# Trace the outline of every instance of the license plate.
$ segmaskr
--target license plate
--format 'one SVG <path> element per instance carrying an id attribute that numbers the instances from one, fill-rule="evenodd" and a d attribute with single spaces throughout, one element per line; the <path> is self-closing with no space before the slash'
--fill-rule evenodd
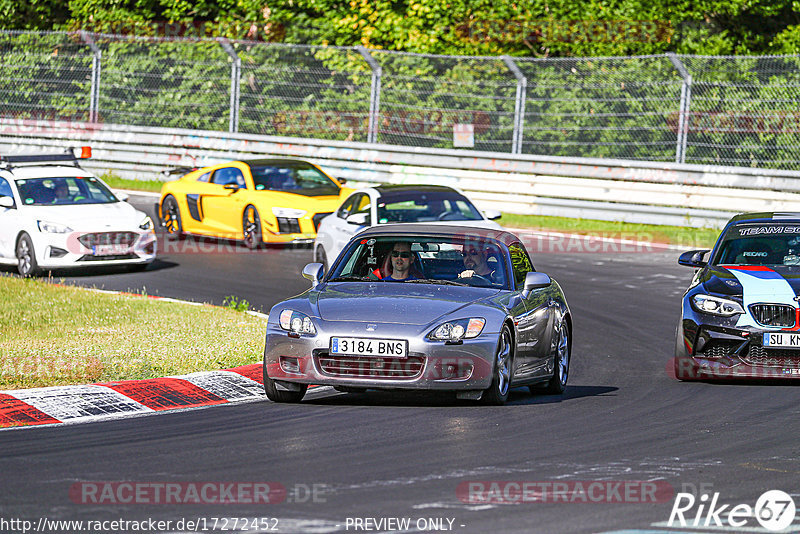
<path id="1" fill-rule="evenodd" d="M 793 348 L 800 349 L 800 333 L 782 333 L 777 332 L 773 333 L 763 333 L 763 346 L 766 348 Z"/>
<path id="2" fill-rule="evenodd" d="M 405 358 L 407 353 L 407 341 L 403 340 L 397 340 L 366 338 L 356 338 L 332 337 L 330 344 L 330 354 L 335 355 L 351 355 L 375 357 L 384 357 Z"/>
<path id="3" fill-rule="evenodd" d="M 116 255 L 127 254 L 130 250 L 130 246 L 123 244 L 110 244 L 108 245 L 97 245 L 92 247 L 92 251 L 93 255 L 98 256 Z"/>

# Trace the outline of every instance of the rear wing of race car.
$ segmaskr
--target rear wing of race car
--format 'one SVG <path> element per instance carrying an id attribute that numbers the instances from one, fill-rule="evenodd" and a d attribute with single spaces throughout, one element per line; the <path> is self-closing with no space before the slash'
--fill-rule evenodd
<path id="1" fill-rule="evenodd" d="M 34 164 L 64 162 L 71 162 L 74 166 L 79 167 L 78 160 L 91 158 L 91 146 L 83 146 L 78 149 L 74 148 L 67 148 L 63 153 L 28 154 L 6 155 L 0 155 L 0 168 L 11 168 L 20 164 Z M 77 149 L 81 152 L 76 153 Z"/>
<path id="2" fill-rule="evenodd" d="M 162 170 L 161 173 L 167 181 L 171 180 L 173 175 L 184 175 L 189 173 L 198 169 L 200 167 L 184 166 L 180 166 L 178 167 Z"/>

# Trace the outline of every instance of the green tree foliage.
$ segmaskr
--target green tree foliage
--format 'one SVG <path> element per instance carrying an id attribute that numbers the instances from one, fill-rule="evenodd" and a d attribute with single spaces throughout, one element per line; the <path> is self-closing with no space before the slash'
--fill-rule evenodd
<path id="1" fill-rule="evenodd" d="M 240 0 L 71 0 L 66 4 L 52 0 L 30 2 L 0 0 L 0 27 L 7 29 L 119 29 L 123 23 L 182 23 L 186 26 L 213 22 L 196 31 L 231 37 L 255 37 L 272 41 L 321 45 L 362 45 L 373 48 L 421 53 L 464 55 L 509 55 L 543 57 L 585 57 L 615 55 L 640 55 L 667 52 L 708 55 L 739 54 L 800 53 L 800 2 L 796 0 L 613 0 L 531 0 L 522 4 L 481 0 Z"/>

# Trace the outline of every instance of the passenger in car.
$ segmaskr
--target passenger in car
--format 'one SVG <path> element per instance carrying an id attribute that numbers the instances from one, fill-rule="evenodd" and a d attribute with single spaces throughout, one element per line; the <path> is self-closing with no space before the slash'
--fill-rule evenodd
<path id="1" fill-rule="evenodd" d="M 386 255 L 382 267 L 372 272 L 371 277 L 377 278 L 387 281 L 396 281 L 415 280 L 421 278 L 421 274 L 415 263 L 416 259 L 409 243 L 402 241 L 394 243 L 390 252 Z"/>

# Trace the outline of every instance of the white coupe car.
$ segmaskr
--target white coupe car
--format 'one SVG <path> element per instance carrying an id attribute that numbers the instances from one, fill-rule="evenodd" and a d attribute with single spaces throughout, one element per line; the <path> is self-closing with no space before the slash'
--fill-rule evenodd
<path id="1" fill-rule="evenodd" d="M 0 264 L 16 265 L 21 276 L 34 276 L 46 270 L 97 265 L 131 265 L 144 267 L 156 258 L 157 244 L 153 222 L 145 213 L 139 211 L 112 192 L 104 182 L 79 166 L 77 157 L 70 150 L 60 154 L 23 155 L 0 156 Z M 83 147 L 81 158 L 91 157 L 90 147 Z"/>
<path id="2" fill-rule="evenodd" d="M 408 223 L 443 224 L 475 227 L 499 230 L 504 230 L 495 220 L 501 218 L 501 212 L 494 210 L 481 211 L 461 192 L 448 186 L 420 185 L 382 185 L 355 190 L 335 212 L 321 220 L 314 246 L 314 261 L 324 264 L 325 272 L 354 234 L 370 227 L 385 224 Z"/>

